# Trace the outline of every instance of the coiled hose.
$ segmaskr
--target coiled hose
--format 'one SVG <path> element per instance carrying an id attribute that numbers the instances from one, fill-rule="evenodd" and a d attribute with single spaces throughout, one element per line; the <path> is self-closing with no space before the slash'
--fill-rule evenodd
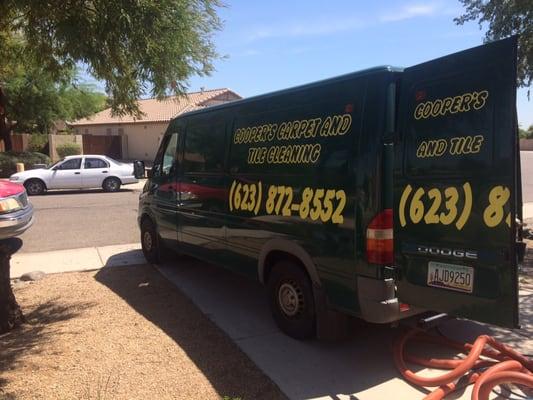
<path id="1" fill-rule="evenodd" d="M 457 342 L 444 337 L 430 335 L 423 331 L 415 328 L 401 335 L 394 343 L 394 363 L 404 378 L 413 385 L 421 387 L 438 387 L 424 398 L 428 400 L 435 400 L 442 399 L 452 392 L 460 388 L 456 382 L 462 377 L 470 384 L 474 384 L 471 400 L 488 400 L 490 394 L 494 387 L 504 383 L 513 383 L 533 390 L 533 361 L 507 346 L 486 335 L 479 336 L 473 344 Z M 413 340 L 446 346 L 468 355 L 462 360 L 452 359 L 422 358 L 405 352 L 405 345 L 409 340 Z M 406 362 L 432 368 L 452 370 L 436 377 L 421 377 L 407 367 Z"/>

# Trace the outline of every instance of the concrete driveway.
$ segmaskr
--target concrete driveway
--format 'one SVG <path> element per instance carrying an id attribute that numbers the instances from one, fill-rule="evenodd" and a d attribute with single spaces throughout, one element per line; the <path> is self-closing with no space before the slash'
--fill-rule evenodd
<path id="1" fill-rule="evenodd" d="M 299 342 L 284 335 L 276 328 L 270 315 L 264 290 L 262 286 L 220 268 L 183 256 L 172 263 L 161 266 L 159 270 L 193 301 L 205 314 L 228 334 L 238 345 L 280 388 L 291 399 L 397 399 L 421 399 L 425 394 L 406 383 L 395 368 L 392 358 L 392 341 L 399 333 L 399 329 L 384 325 L 360 324 L 347 342 L 327 343 L 316 341 Z M 441 326 L 441 331 L 447 336 L 460 340 L 472 340 L 480 334 L 490 334 L 524 352 L 533 353 L 533 286 L 521 293 L 521 307 L 525 312 L 522 317 L 523 330 L 511 331 L 468 321 L 451 321 Z M 470 388 L 457 398 L 470 399 Z M 431 353 L 450 357 L 450 354 Z"/>

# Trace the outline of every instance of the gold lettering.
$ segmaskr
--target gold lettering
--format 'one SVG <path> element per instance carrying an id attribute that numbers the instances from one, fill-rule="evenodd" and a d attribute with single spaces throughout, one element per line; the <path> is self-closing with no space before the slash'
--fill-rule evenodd
<path id="1" fill-rule="evenodd" d="M 485 106 L 489 93 L 486 89 L 481 91 L 470 93 L 468 92 L 452 97 L 448 97 L 419 103 L 415 108 L 413 115 L 415 120 L 425 119 L 431 117 L 436 117 L 476 110 L 479 110 Z"/>
<path id="2" fill-rule="evenodd" d="M 417 158 L 425 158 L 426 156 L 427 143 L 424 141 L 422 141 L 418 146 L 416 154 Z"/>
<path id="3" fill-rule="evenodd" d="M 422 118 L 422 110 L 424 106 L 424 103 L 419 103 L 416 107 L 414 113 L 414 117 L 417 121 L 418 120 Z"/>

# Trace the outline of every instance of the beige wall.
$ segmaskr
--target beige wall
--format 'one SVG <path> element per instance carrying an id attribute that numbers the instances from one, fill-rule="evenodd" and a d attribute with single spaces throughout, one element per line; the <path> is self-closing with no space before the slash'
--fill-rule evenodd
<path id="1" fill-rule="evenodd" d="M 526 150 L 530 151 L 533 150 L 533 139 L 520 139 L 520 150 Z"/>
<path id="2" fill-rule="evenodd" d="M 163 135 L 168 125 L 168 122 L 156 123 L 145 123 L 140 122 L 136 123 L 105 125 L 96 125 L 78 126 L 72 127 L 77 134 L 104 135 L 123 135 L 122 146 L 123 159 L 137 159 L 147 161 L 153 161 Z"/>
<path id="3" fill-rule="evenodd" d="M 51 134 L 48 135 L 49 143 L 49 147 L 50 157 L 53 163 L 54 162 L 60 159 L 59 155 L 57 153 L 56 148 L 61 145 L 68 143 L 77 143 L 80 147 L 82 154 L 83 152 L 83 141 L 81 135 L 55 135 Z"/>

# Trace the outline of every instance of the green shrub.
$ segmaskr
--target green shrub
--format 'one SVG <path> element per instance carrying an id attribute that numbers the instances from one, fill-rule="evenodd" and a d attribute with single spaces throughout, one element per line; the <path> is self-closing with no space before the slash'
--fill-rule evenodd
<path id="1" fill-rule="evenodd" d="M 77 155 L 81 154 L 81 148 L 79 144 L 75 143 L 66 143 L 58 146 L 57 145 L 56 150 L 58 154 L 61 158 L 72 155 Z"/>
<path id="2" fill-rule="evenodd" d="M 47 155 L 37 152 L 5 152 L 0 154 L 0 177 L 6 178 L 16 172 L 16 163 L 24 163 L 25 169 L 31 169 L 34 165 L 39 164 L 50 164 L 50 159 Z"/>
<path id="3" fill-rule="evenodd" d="M 46 149 L 48 145 L 48 135 L 40 134 L 32 134 L 29 141 L 28 147 L 28 151 L 33 152 L 38 152 L 43 153 L 47 152 Z"/>

